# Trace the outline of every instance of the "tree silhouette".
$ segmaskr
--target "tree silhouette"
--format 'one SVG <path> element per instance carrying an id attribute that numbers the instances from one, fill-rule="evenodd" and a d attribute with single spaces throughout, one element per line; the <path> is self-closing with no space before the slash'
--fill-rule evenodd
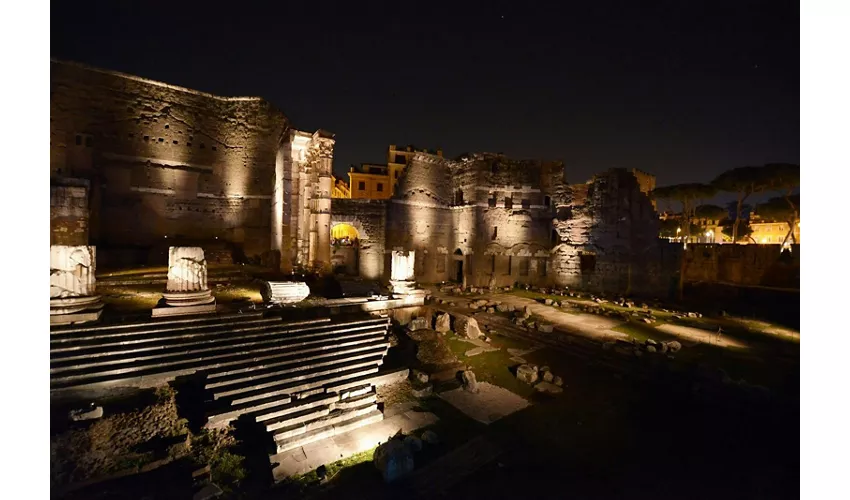
<path id="1" fill-rule="evenodd" d="M 769 171 L 766 167 L 750 166 L 732 168 L 724 172 L 714 179 L 711 183 L 717 190 L 736 194 L 737 200 L 734 220 L 731 235 L 734 244 L 739 240 L 739 227 L 743 217 L 743 206 L 747 198 L 753 194 L 767 190 L 769 186 Z"/>
<path id="2" fill-rule="evenodd" d="M 691 231 L 695 214 L 695 210 L 701 200 L 712 198 L 716 194 L 717 189 L 710 185 L 695 183 L 680 184 L 661 187 L 653 190 L 652 195 L 657 199 L 676 201 L 680 203 L 682 208 L 682 222 L 685 246 L 690 238 Z"/>
<path id="3" fill-rule="evenodd" d="M 800 213 L 799 195 L 790 195 L 771 198 L 767 202 L 757 205 L 755 211 L 758 215 L 766 219 L 776 220 L 785 222 L 788 226 L 788 232 L 783 241 L 783 247 L 790 237 L 795 245 L 797 242 L 794 232 Z"/>

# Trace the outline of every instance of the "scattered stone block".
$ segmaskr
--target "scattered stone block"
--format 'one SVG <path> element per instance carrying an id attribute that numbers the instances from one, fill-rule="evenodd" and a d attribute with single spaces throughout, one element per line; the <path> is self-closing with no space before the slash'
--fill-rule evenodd
<path id="1" fill-rule="evenodd" d="M 554 376 L 551 371 L 545 370 L 547 371 L 543 371 L 543 380 L 546 382 L 553 382 Z"/>
<path id="2" fill-rule="evenodd" d="M 103 406 L 97 406 L 91 405 L 87 408 L 77 409 L 69 411 L 69 416 L 70 420 L 75 421 L 84 421 L 96 419 L 103 417 Z"/>
<path id="3" fill-rule="evenodd" d="M 425 430 L 421 435 L 421 441 L 428 444 L 434 445 L 439 444 L 439 438 L 436 432 L 429 430 Z"/>
<path id="4" fill-rule="evenodd" d="M 441 333 L 446 333 L 451 330 L 450 315 L 447 313 L 443 313 L 438 316 L 435 323 L 435 330 Z"/>
<path id="5" fill-rule="evenodd" d="M 466 391 L 474 394 L 479 392 L 478 384 L 474 372 L 467 370 L 462 372 L 461 376 L 463 384 L 463 389 Z"/>
<path id="6" fill-rule="evenodd" d="M 682 347 L 681 343 L 677 341 L 667 341 L 669 342 L 664 342 L 664 343 L 669 351 L 669 352 L 674 353 L 678 352 Z"/>
<path id="7" fill-rule="evenodd" d="M 433 386 L 429 384 L 419 387 L 413 387 L 411 390 L 411 394 L 418 399 L 425 398 L 433 394 Z"/>
<path id="8" fill-rule="evenodd" d="M 385 482 L 390 483 L 395 481 L 403 477 L 413 471 L 414 467 L 414 462 L 413 455 L 409 448 L 405 446 L 403 440 L 397 439 L 393 439 L 381 445 L 374 451 L 373 462 L 375 466 L 381 474 Z"/>
<path id="9" fill-rule="evenodd" d="M 424 317 L 418 317 L 412 319 L 408 325 L 408 329 L 411 331 L 422 329 L 426 329 L 430 328 L 430 322 L 428 318 Z"/>
<path id="10" fill-rule="evenodd" d="M 538 373 L 536 367 L 531 366 L 527 364 L 523 364 L 518 367 L 516 377 L 521 381 L 528 384 L 532 384 L 538 380 Z"/>
<path id="11" fill-rule="evenodd" d="M 555 385 L 559 387 L 563 386 L 563 379 L 559 376 L 555 376 L 552 381 Z"/>
<path id="12" fill-rule="evenodd" d="M 429 375 L 426 373 L 419 370 L 413 369 L 411 372 L 411 379 L 419 383 L 424 384 L 429 382 Z"/>
<path id="13" fill-rule="evenodd" d="M 562 388 L 550 382 L 542 381 L 534 386 L 535 390 L 542 392 L 553 394 L 558 394 L 563 392 Z"/>
<path id="14" fill-rule="evenodd" d="M 543 333 L 552 333 L 553 331 L 553 325 L 551 324 L 541 324 L 538 326 L 538 330 Z"/>
<path id="15" fill-rule="evenodd" d="M 456 327 L 456 333 L 461 336 L 471 339 L 477 339 L 481 334 L 477 321 L 473 318 L 466 316 L 458 316 L 455 321 Z"/>

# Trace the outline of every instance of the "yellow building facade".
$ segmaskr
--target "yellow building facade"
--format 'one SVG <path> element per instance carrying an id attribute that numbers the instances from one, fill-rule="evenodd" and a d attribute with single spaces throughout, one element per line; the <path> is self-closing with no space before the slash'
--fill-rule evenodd
<path id="1" fill-rule="evenodd" d="M 789 229 L 786 222 L 771 222 L 755 219 L 750 221 L 750 226 L 753 231 L 751 236 L 754 241 L 759 244 L 780 244 L 784 242 Z M 798 220 L 794 230 L 794 236 L 796 239 L 796 243 L 800 244 L 800 226 Z M 788 243 L 793 243 L 790 237 Z"/>
<path id="2" fill-rule="evenodd" d="M 359 166 L 352 166 L 349 172 L 349 180 L 350 198 L 355 199 L 389 199 L 394 193 L 395 187 L 404 169 L 416 152 L 423 152 L 442 156 L 442 150 L 431 151 L 424 149 L 417 149 L 413 146 L 399 147 L 390 144 L 387 151 L 387 165 L 369 164 L 363 164 Z"/>

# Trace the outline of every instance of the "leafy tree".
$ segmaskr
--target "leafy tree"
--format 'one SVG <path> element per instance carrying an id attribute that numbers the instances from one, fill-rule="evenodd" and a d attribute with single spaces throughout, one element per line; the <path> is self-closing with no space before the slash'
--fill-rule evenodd
<path id="1" fill-rule="evenodd" d="M 694 212 L 696 218 L 700 219 L 721 220 L 728 217 L 729 211 L 719 206 L 718 205 L 707 205 L 700 205 L 695 208 Z"/>
<path id="2" fill-rule="evenodd" d="M 793 195 L 794 190 L 800 187 L 800 176 L 799 165 L 782 163 L 765 164 L 769 179 L 769 189 L 775 191 L 779 192 L 786 203 L 790 211 L 785 213 L 785 218 L 775 217 L 779 220 L 791 221 L 789 224 L 789 235 L 796 241 L 794 234 L 794 227 L 800 218 L 799 201 L 799 195 Z M 779 209 L 775 207 L 765 207 L 768 211 Z M 771 199 L 766 204 L 770 204 L 775 200 Z M 783 244 L 787 241 L 788 236 L 787 234 Z"/>
<path id="3" fill-rule="evenodd" d="M 735 214 L 732 230 L 732 241 L 736 243 L 739 239 L 739 227 L 743 219 L 743 207 L 746 200 L 751 194 L 762 192 L 768 189 L 770 185 L 769 181 L 770 169 L 756 166 L 746 166 L 731 169 L 724 172 L 714 179 L 711 183 L 717 190 L 736 194 L 737 198 Z"/>
<path id="4" fill-rule="evenodd" d="M 659 237 L 664 238 L 675 238 L 677 235 L 677 228 L 680 228 L 680 222 L 677 220 L 669 218 L 661 221 L 660 220 Z"/>
<path id="5" fill-rule="evenodd" d="M 701 200 L 712 198 L 717 192 L 716 188 L 710 185 L 695 183 L 662 186 L 653 190 L 652 194 L 657 199 L 676 201 L 681 204 L 682 222 L 683 235 L 685 239 L 685 245 L 690 238 L 691 230 L 693 226 L 692 222 L 695 216 L 695 210 Z"/>
<path id="6" fill-rule="evenodd" d="M 787 224 L 789 229 L 783 241 L 783 247 L 790 237 L 792 241 L 796 245 L 795 227 L 800 215 L 800 208 L 799 195 L 790 195 L 771 198 L 767 202 L 757 205 L 755 210 L 758 215 L 766 219 L 782 221 Z"/>

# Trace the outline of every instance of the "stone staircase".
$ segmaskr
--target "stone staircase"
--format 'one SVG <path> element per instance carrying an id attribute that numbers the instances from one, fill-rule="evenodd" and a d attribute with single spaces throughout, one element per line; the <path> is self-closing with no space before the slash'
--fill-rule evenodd
<path id="1" fill-rule="evenodd" d="M 280 452 L 381 420 L 384 416 L 378 409 L 374 381 L 389 346 L 387 339 L 389 319 L 361 314 L 286 322 L 281 315 L 258 313 L 238 314 L 51 329 L 51 393 L 59 393 L 122 387 L 152 387 L 188 375 L 203 375 L 208 428 L 222 427 L 241 417 L 254 420 L 272 435 Z"/>

